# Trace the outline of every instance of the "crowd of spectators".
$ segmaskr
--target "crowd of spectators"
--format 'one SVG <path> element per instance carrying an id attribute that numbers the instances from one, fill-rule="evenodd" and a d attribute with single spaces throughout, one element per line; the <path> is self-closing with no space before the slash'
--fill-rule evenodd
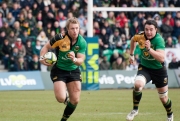
<path id="1" fill-rule="evenodd" d="M 99 37 L 99 46 L 100 50 L 99 54 L 101 58 L 99 59 L 100 70 L 107 70 L 111 69 L 118 70 L 116 69 L 123 70 L 135 70 L 140 61 L 139 57 L 140 51 L 137 44 L 135 52 L 135 63 L 130 65 L 128 62 L 129 58 L 129 54 L 130 40 L 132 36 L 139 32 L 143 31 L 144 23 L 148 20 L 153 19 L 157 22 L 158 26 L 158 31 L 163 37 L 165 41 L 165 48 L 180 48 L 180 11 L 170 12 L 161 11 L 153 12 L 117 12 L 109 11 L 111 12 L 103 11 L 101 12 L 94 12 L 94 35 Z M 180 0 L 106 0 L 102 1 L 94 0 L 95 2 L 94 7 L 98 6 L 103 7 L 180 7 Z M 176 57 L 177 64 L 180 60 Z M 180 67 L 179 63 L 176 68 Z M 168 66 L 170 70 L 172 66 Z"/>
<path id="2" fill-rule="evenodd" d="M 48 69 L 39 63 L 39 57 L 40 51 L 43 45 L 47 42 L 56 34 L 66 30 L 65 25 L 67 19 L 74 16 L 77 17 L 80 23 L 80 33 L 83 37 L 87 35 L 87 27 L 88 23 L 87 18 L 87 10 L 88 0 L 0 0 L 0 58 L 1 62 L 8 71 L 29 71 L 36 70 L 47 71 Z M 125 70 L 130 70 L 137 69 L 137 65 L 139 62 L 139 54 L 138 45 L 135 52 L 136 62 L 132 65 L 128 64 L 129 54 L 129 45 L 130 39 L 134 34 L 139 32 L 143 30 L 143 25 L 147 19 L 155 19 L 157 22 L 159 27 L 158 31 L 162 34 L 165 39 L 166 43 L 166 47 L 173 48 L 180 48 L 180 11 L 176 12 L 105 12 L 106 11 L 100 12 L 94 11 L 93 16 L 93 35 L 99 37 L 99 61 L 99 65 L 100 70 L 115 69 Z M 99 7 L 180 7 L 180 0 L 93 0 L 93 7 Z"/>

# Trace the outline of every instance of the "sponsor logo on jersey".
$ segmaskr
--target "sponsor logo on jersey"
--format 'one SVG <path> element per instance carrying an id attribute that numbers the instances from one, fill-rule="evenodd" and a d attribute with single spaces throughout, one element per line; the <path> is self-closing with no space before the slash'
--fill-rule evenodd
<path id="1" fill-rule="evenodd" d="M 167 83 L 167 78 L 164 78 L 164 83 Z"/>
<path id="2" fill-rule="evenodd" d="M 138 70 L 142 70 L 142 67 L 141 67 L 139 68 L 138 69 Z"/>
<path id="3" fill-rule="evenodd" d="M 52 78 L 54 79 L 52 80 L 55 80 L 59 77 L 56 76 Z"/>

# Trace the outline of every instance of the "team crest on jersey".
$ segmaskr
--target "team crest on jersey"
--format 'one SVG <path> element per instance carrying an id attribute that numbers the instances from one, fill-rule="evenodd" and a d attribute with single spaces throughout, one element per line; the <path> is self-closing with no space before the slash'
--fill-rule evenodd
<path id="1" fill-rule="evenodd" d="M 69 53 L 70 52 L 66 53 L 65 58 L 67 58 L 63 60 L 71 59 L 70 58 L 70 54 Z"/>
<path id="2" fill-rule="evenodd" d="M 78 51 L 79 50 L 79 46 L 75 46 L 74 51 Z"/>
<path id="3" fill-rule="evenodd" d="M 143 57 L 147 58 L 151 56 L 150 55 L 146 49 L 144 50 L 143 51 Z"/>

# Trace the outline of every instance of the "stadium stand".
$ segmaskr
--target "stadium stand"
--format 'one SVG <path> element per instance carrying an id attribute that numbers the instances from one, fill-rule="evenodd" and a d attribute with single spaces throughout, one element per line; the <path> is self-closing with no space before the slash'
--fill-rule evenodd
<path id="1" fill-rule="evenodd" d="M 39 68 L 40 62 L 36 59 L 32 59 L 38 57 L 40 50 L 44 44 L 56 34 L 63 31 L 66 31 L 65 27 L 65 23 L 68 18 L 73 16 L 77 17 L 80 23 L 80 34 L 87 37 L 87 27 L 88 23 L 87 18 L 87 0 L 28 0 L 0 0 L 0 58 L 1 62 L 0 71 L 28 71 L 39 70 L 43 71 L 42 68 Z M 170 43 L 165 45 L 168 47 L 175 48 L 179 48 L 180 38 L 180 11 L 174 12 L 112 12 L 101 12 L 94 12 L 93 21 L 93 35 L 99 37 L 100 52 L 99 50 L 100 64 L 105 56 L 109 62 L 114 53 L 118 52 L 120 59 L 122 56 L 123 64 L 125 61 L 123 56 L 130 45 L 130 39 L 134 34 L 143 30 L 143 25 L 147 19 L 155 19 L 159 26 L 159 32 L 164 36 L 166 43 Z M 173 0 L 106 0 L 93 0 L 93 5 L 100 7 L 168 7 L 180 7 L 180 0 L 175 1 Z M 137 64 L 138 64 L 139 60 L 138 56 L 140 51 L 139 51 L 138 44 L 135 51 Z M 30 68 L 29 65 L 33 66 L 35 68 Z M 113 61 L 109 64 L 112 66 Z M 6 45 L 4 41 L 8 41 Z M 169 41 L 173 40 L 171 43 Z M 47 71 L 48 69 L 43 70 Z"/>

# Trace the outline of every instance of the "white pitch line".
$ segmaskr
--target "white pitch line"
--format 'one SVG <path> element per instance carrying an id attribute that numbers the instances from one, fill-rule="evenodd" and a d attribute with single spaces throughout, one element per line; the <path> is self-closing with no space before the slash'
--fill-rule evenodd
<path id="1" fill-rule="evenodd" d="M 86 115 L 122 115 L 127 114 L 129 113 L 117 112 L 113 112 L 107 113 L 109 112 L 105 113 L 93 112 L 95 113 L 77 113 L 75 114 Z M 138 113 L 138 115 L 151 115 L 153 113 Z M 156 114 L 157 114 L 157 113 L 156 112 Z"/>

